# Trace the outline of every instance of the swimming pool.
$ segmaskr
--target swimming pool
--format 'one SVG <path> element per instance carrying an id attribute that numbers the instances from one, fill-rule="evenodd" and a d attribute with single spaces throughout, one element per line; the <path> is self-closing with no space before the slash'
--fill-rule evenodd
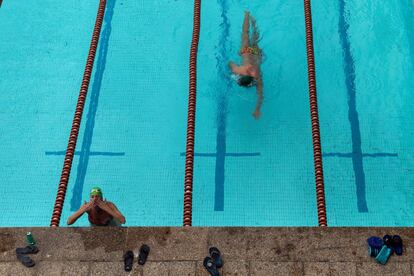
<path id="1" fill-rule="evenodd" d="M 202 2 L 200 41 L 198 55 L 197 105 L 193 195 L 193 226 L 317 226 L 317 220 L 311 131 L 310 126 L 303 7 L 303 1 L 275 1 L 218 0 Z M 68 216 L 86 200 L 91 186 L 101 186 L 105 197 L 116 204 L 126 217 L 128 226 L 182 226 L 184 163 L 188 92 L 188 65 L 193 15 L 193 1 L 142 1 L 108 0 L 106 12 L 61 221 L 63 227 Z M 413 4 L 411 0 L 371 1 L 321 0 L 312 2 L 315 54 L 328 221 L 329 226 L 414 226 L 414 126 L 411 114 L 414 104 L 411 92 L 414 88 Z M 4 215 L 0 217 L 0 226 L 49 226 L 51 215 L 94 22 L 99 1 L 43 1 L 33 6 L 22 0 L 5 1 L 0 10 L 0 76 L 1 156 L 0 207 Z M 240 34 L 244 10 L 249 10 L 256 18 L 262 37 L 260 43 L 266 57 L 262 66 L 265 99 L 260 120 L 255 121 L 251 115 L 256 101 L 255 91 L 239 88 L 228 76 L 227 60 L 239 61 Z M 89 225 L 84 217 L 76 225 Z"/>

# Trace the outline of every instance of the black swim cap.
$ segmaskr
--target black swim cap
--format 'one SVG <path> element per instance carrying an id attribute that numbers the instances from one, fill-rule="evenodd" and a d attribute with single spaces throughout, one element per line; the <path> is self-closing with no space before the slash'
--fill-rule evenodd
<path id="1" fill-rule="evenodd" d="M 244 75 L 239 78 L 238 83 L 239 85 L 245 87 L 249 87 L 253 85 L 254 83 L 254 78 L 251 76 Z"/>

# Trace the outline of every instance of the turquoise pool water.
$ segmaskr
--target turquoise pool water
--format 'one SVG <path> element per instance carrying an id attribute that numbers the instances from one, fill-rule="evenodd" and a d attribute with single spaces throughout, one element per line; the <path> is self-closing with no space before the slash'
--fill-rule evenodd
<path id="1" fill-rule="evenodd" d="M 198 82 L 193 203 L 193 226 L 317 226 L 317 217 L 307 80 L 303 1 L 261 0 L 213 0 L 202 2 L 202 16 L 198 63 Z M 91 186 L 101 186 L 107 199 L 115 203 L 126 217 L 128 226 L 182 226 L 184 163 L 188 92 L 188 60 L 192 32 L 193 2 L 180 0 L 150 1 L 108 0 L 104 23 L 68 188 L 61 223 L 86 200 Z M 412 95 L 414 88 L 414 3 L 410 0 L 368 1 L 320 0 L 312 2 L 317 79 L 328 220 L 329 226 L 414 226 L 414 99 Z M 0 12 L 0 161 L 1 175 L 0 226 L 49 226 L 69 134 L 99 1 L 39 1 L 34 5 L 22 0 L 4 0 Z M 256 97 L 254 89 L 243 89 L 234 84 L 226 66 L 229 60 L 238 61 L 243 10 L 249 10 L 256 18 L 262 37 L 260 43 L 265 55 L 262 67 L 265 99 L 260 120 L 252 118 Z M 74 225 L 89 225 L 85 216 Z"/>

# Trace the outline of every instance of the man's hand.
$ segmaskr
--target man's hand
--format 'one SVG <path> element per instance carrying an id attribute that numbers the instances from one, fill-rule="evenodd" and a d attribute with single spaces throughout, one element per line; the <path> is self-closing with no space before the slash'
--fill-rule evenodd
<path id="1" fill-rule="evenodd" d="M 82 211 L 85 212 L 89 211 L 93 206 L 93 202 L 92 201 L 88 202 L 85 201 L 81 208 Z"/>
<path id="2" fill-rule="evenodd" d="M 76 220 L 80 217 L 86 212 L 90 211 L 93 207 L 93 201 L 87 202 L 85 201 L 83 205 L 73 214 L 68 218 L 67 224 L 70 225 L 71 225 L 76 222 Z"/>
<path id="3" fill-rule="evenodd" d="M 106 211 L 108 211 L 108 207 L 110 210 L 110 208 L 107 203 L 107 202 L 101 199 L 102 198 L 97 198 L 95 201 L 95 206 L 96 206 Z"/>
<path id="4" fill-rule="evenodd" d="M 255 119 L 259 119 L 260 115 L 261 115 L 260 110 L 255 110 L 255 113 L 254 111 L 253 115 Z"/>

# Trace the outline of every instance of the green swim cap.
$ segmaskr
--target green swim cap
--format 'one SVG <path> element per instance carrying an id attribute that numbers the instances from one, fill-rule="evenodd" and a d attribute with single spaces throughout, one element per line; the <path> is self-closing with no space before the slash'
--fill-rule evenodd
<path id="1" fill-rule="evenodd" d="M 101 197 L 102 197 L 102 192 L 101 188 L 97 187 L 93 187 L 90 192 L 90 196 L 97 195 Z"/>

